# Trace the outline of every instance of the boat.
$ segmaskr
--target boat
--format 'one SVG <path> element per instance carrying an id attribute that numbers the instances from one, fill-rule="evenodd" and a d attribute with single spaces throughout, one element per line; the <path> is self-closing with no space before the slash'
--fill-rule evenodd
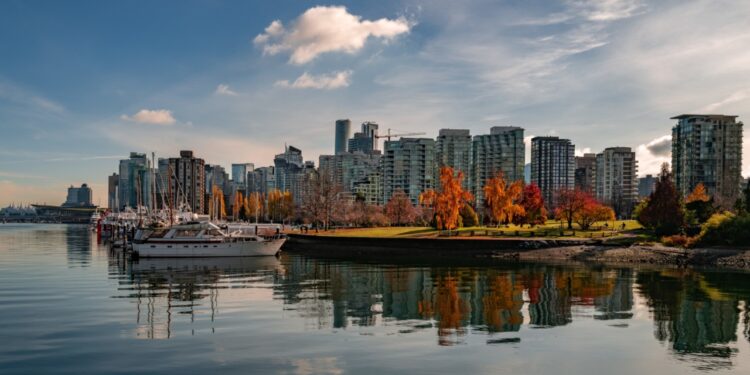
<path id="1" fill-rule="evenodd" d="M 133 241 L 133 250 L 136 255 L 143 258 L 176 257 L 235 257 L 258 256 L 272 256 L 277 254 L 286 240 L 286 235 L 277 232 L 249 234 L 244 231 L 226 231 L 211 222 L 192 222 L 164 228 L 145 228 L 138 230 Z"/>

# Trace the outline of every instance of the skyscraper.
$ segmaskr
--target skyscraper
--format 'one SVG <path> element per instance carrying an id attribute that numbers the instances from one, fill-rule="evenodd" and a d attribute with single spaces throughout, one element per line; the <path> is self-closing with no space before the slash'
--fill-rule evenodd
<path id="1" fill-rule="evenodd" d="M 75 187 L 71 185 L 68 189 L 66 200 L 62 207 L 93 207 L 92 198 L 92 191 L 90 187 L 85 183 L 79 187 Z"/>
<path id="2" fill-rule="evenodd" d="M 639 198 L 645 198 L 649 196 L 655 189 L 656 181 L 657 179 L 653 175 L 649 174 L 644 177 L 638 179 L 638 185 Z"/>
<path id="3" fill-rule="evenodd" d="M 348 141 L 351 136 L 351 121 L 348 119 L 341 119 L 335 121 L 335 147 L 334 154 L 337 154 L 348 151 L 347 146 Z"/>
<path id="4" fill-rule="evenodd" d="M 406 193 L 414 204 L 418 203 L 420 194 L 426 190 L 435 188 L 436 180 L 435 145 L 435 140 L 428 138 L 402 138 L 395 141 L 386 141 L 384 147 L 383 166 L 384 202 L 387 202 L 396 191 L 402 191 Z"/>
<path id="5" fill-rule="evenodd" d="M 129 159 L 120 160 L 119 167 L 118 192 L 118 210 L 127 207 L 135 208 L 139 206 L 149 207 L 151 205 L 152 189 L 152 176 L 151 163 L 145 154 L 131 152 Z"/>
<path id="6" fill-rule="evenodd" d="M 441 129 L 437 138 L 436 145 L 436 158 L 438 167 L 443 167 L 445 166 L 453 168 L 456 173 L 460 171 L 464 173 L 464 177 L 462 184 L 465 189 L 469 189 L 469 183 L 471 171 L 471 151 L 472 141 L 470 131 L 466 129 Z"/>
<path id="7" fill-rule="evenodd" d="M 354 134 L 353 138 L 348 140 L 348 147 L 347 151 L 352 152 L 360 151 L 367 154 L 376 152 L 378 143 L 377 139 L 378 131 L 378 124 L 374 122 L 364 122 L 361 126 L 361 131 Z"/>
<path id="8" fill-rule="evenodd" d="M 596 186 L 596 165 L 597 155 L 594 153 L 587 153 L 580 157 L 576 156 L 575 161 L 576 168 L 575 171 L 575 188 L 581 190 L 594 194 Z"/>
<path id="9" fill-rule="evenodd" d="M 321 155 L 319 158 L 319 168 L 321 172 L 327 173 L 330 178 L 346 192 L 354 192 L 354 186 L 359 183 L 367 180 L 369 176 L 379 173 L 382 154 L 365 154 L 361 152 L 354 152 L 352 153 L 342 153 L 335 155 Z"/>
<path id="10" fill-rule="evenodd" d="M 246 179 L 247 173 L 254 169 L 254 163 L 233 163 L 232 166 L 232 180 L 235 184 L 235 185 L 244 187 L 246 183 Z"/>
<path id="11" fill-rule="evenodd" d="M 524 179 L 525 150 L 524 139 L 524 129 L 519 127 L 505 126 L 491 127 L 490 134 L 474 136 L 472 143 L 472 156 L 473 166 L 471 167 L 469 187 L 475 198 L 477 206 L 481 207 L 484 200 L 483 188 L 488 180 L 496 176 L 498 172 L 502 172 L 505 179 L 510 182 Z"/>
<path id="12" fill-rule="evenodd" d="M 160 171 L 161 181 L 165 182 L 166 188 L 161 193 L 167 197 L 168 202 L 172 207 L 177 208 L 183 207 L 188 208 L 195 213 L 207 213 L 207 208 L 205 203 L 206 181 L 205 173 L 206 171 L 204 159 L 195 158 L 192 151 L 188 150 L 181 150 L 179 158 L 160 159 Z"/>
<path id="13" fill-rule="evenodd" d="M 678 121 L 672 129 L 672 168 L 677 189 L 683 196 L 687 196 L 699 183 L 703 183 L 709 195 L 713 197 L 717 203 L 725 208 L 730 208 L 739 196 L 741 180 L 742 146 L 743 124 L 736 121 L 737 116 L 716 115 L 684 114 L 671 118 Z"/>
<path id="14" fill-rule="evenodd" d="M 611 147 L 596 155 L 596 198 L 600 201 L 609 205 L 614 209 L 618 217 L 624 218 L 629 217 L 638 200 L 638 191 L 637 172 L 638 166 L 635 154 L 629 147 Z"/>
<path id="15" fill-rule="evenodd" d="M 575 184 L 575 147 L 570 140 L 551 136 L 537 137 L 532 138 L 531 153 L 531 182 L 539 186 L 546 205 L 549 209 L 556 205 L 556 195 L 559 190 L 564 189 L 573 189 Z"/>
<path id="16" fill-rule="evenodd" d="M 119 175 L 116 173 L 114 173 L 110 176 L 108 176 L 108 207 L 111 211 L 118 208 L 118 195 Z"/>
<path id="17" fill-rule="evenodd" d="M 304 178 L 306 171 L 310 167 L 303 160 L 302 154 L 301 150 L 292 146 L 288 146 L 284 153 L 276 155 L 274 160 L 276 188 L 282 191 L 288 191 L 292 193 L 295 203 L 301 203 L 302 199 Z"/>

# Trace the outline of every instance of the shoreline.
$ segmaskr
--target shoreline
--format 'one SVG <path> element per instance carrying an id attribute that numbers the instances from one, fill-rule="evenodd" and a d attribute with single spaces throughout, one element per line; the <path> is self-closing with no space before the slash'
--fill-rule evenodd
<path id="1" fill-rule="evenodd" d="M 318 256 L 351 259 L 383 259 L 383 257 L 416 260 L 427 257 L 448 260 L 466 259 L 511 262 L 571 262 L 589 264 L 634 265 L 649 265 L 679 267 L 711 267 L 750 270 L 750 248 L 717 248 L 685 249 L 653 244 L 622 244 L 616 237 L 609 241 L 598 239 L 566 239 L 554 240 L 526 238 L 522 239 L 504 238 L 410 238 L 344 237 L 292 234 L 282 250 L 290 252 Z"/>

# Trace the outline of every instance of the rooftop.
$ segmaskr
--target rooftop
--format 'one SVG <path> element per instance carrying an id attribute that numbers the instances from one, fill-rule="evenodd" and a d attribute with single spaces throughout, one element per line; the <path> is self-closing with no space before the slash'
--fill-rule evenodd
<path id="1" fill-rule="evenodd" d="M 734 121 L 739 116 L 733 115 L 710 114 L 682 114 L 677 116 L 672 117 L 669 119 L 675 119 L 679 120 L 684 119 L 700 117 L 700 118 L 704 118 L 720 120 L 727 120 Z"/>

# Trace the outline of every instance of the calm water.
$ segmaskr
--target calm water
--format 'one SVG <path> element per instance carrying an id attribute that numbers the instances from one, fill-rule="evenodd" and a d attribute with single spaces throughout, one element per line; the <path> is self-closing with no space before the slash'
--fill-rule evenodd
<path id="1" fill-rule="evenodd" d="M 235 373 L 323 374 L 404 372 L 417 373 L 619 374 L 676 373 L 750 373 L 750 273 L 649 268 L 590 268 L 569 266 L 435 263 L 416 264 L 343 262 L 285 255 L 278 259 L 244 259 L 129 261 L 97 244 L 94 236 L 81 226 L 0 224 L 0 373 L 141 373 L 178 374 L 221 371 Z"/>

